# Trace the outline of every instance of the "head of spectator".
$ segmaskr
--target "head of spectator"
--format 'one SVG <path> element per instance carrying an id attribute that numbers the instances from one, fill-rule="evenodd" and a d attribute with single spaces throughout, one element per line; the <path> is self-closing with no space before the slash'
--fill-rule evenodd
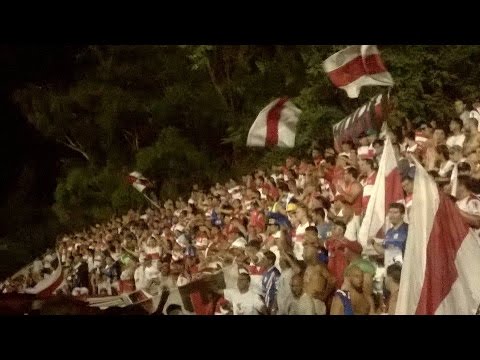
<path id="1" fill-rule="evenodd" d="M 414 183 L 413 178 L 409 175 L 407 175 L 402 178 L 402 187 L 404 191 L 407 195 L 413 194 L 413 189 Z"/>
<path id="2" fill-rule="evenodd" d="M 405 207 L 403 204 L 394 202 L 389 205 L 388 217 L 391 224 L 395 227 L 403 223 L 404 216 L 405 212 Z"/>
<path id="3" fill-rule="evenodd" d="M 346 185 L 350 185 L 351 184 L 357 180 L 359 174 L 357 169 L 355 167 L 349 166 L 351 167 L 346 168 L 344 175 L 344 181 Z"/>
<path id="4" fill-rule="evenodd" d="M 299 299 L 303 293 L 303 276 L 300 274 L 294 274 L 291 278 L 290 282 L 290 286 L 291 292 L 294 297 L 294 298 Z"/>
<path id="5" fill-rule="evenodd" d="M 462 129 L 463 125 L 462 120 L 458 118 L 455 118 L 451 120 L 449 126 L 451 132 L 456 135 L 460 133 Z"/>
<path id="6" fill-rule="evenodd" d="M 463 158 L 463 151 L 462 147 L 458 145 L 453 145 L 455 146 L 450 147 L 449 152 L 449 158 L 452 162 L 457 163 Z"/>
<path id="7" fill-rule="evenodd" d="M 362 271 L 358 266 L 354 265 L 349 267 L 348 267 L 345 272 L 345 276 L 348 280 L 350 285 L 356 292 L 361 293 L 363 292 L 363 284 L 364 276 Z"/>

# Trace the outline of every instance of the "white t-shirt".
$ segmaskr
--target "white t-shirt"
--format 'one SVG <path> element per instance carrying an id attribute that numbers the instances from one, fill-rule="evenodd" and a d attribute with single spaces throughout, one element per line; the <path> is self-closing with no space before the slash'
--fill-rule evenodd
<path id="1" fill-rule="evenodd" d="M 145 280 L 148 282 L 150 280 L 158 277 L 160 273 L 159 272 L 157 266 L 156 266 L 152 264 L 151 266 L 145 268 Z"/>
<path id="2" fill-rule="evenodd" d="M 224 289 L 224 296 L 226 300 L 232 303 L 233 307 L 233 311 L 234 315 L 258 315 L 264 305 L 264 304 L 259 295 L 250 290 L 245 293 L 241 294 L 238 289 Z"/>
<path id="3" fill-rule="evenodd" d="M 288 305 L 288 315 L 326 315 L 326 308 L 325 304 L 321 301 L 313 298 L 306 293 L 303 293 L 299 299 L 296 299 L 292 296 Z"/>
<path id="4" fill-rule="evenodd" d="M 465 136 L 464 134 L 461 134 L 457 135 L 453 135 L 447 138 L 446 145 L 449 147 L 451 147 L 455 145 L 458 145 L 462 147 L 465 140 Z"/>
<path id="5" fill-rule="evenodd" d="M 135 285 L 137 290 L 139 290 L 145 288 L 146 284 L 145 274 L 145 270 L 143 266 L 138 266 L 134 273 L 134 275 Z"/>

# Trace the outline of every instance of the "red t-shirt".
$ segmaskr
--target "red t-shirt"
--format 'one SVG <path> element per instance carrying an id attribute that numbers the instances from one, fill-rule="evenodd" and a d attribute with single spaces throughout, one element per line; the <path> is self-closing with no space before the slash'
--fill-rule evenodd
<path id="1" fill-rule="evenodd" d="M 336 279 L 336 287 L 341 289 L 344 279 L 344 272 L 347 266 L 347 263 L 344 252 L 344 246 L 341 240 L 336 238 L 331 238 L 326 241 L 325 244 L 329 256 L 328 263 L 327 267 L 329 271 Z"/>

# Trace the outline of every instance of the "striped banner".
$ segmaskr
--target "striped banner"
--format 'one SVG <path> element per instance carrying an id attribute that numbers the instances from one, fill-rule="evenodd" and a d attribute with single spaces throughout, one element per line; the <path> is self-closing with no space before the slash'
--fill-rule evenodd
<path id="1" fill-rule="evenodd" d="M 380 94 L 371 99 L 369 102 L 358 108 L 351 114 L 333 126 L 334 143 L 336 150 L 340 152 L 342 142 L 347 141 L 352 141 L 356 142 L 360 134 L 370 129 L 380 131 L 383 121 L 385 120 L 388 108 L 388 95 Z"/>

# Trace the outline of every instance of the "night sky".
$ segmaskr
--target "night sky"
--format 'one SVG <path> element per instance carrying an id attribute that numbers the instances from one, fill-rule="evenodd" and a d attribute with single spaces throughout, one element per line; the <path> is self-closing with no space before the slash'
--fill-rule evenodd
<path id="1" fill-rule="evenodd" d="M 25 46 L 0 45 L 0 115 L 2 127 L 0 146 L 0 153 L 2 157 L 2 174 L 0 184 L 0 207 L 5 207 L 8 195 L 18 190 L 17 182 L 23 170 L 27 166 L 34 170 L 35 177 L 34 186 L 27 193 L 28 201 L 37 207 L 46 207 L 52 205 L 60 156 L 64 150 L 53 141 L 45 138 L 31 125 L 27 121 L 12 100 L 12 95 L 15 90 L 23 87 L 32 82 L 36 83 L 59 82 L 66 84 L 71 81 L 74 57 L 76 47 L 66 46 L 45 46 L 39 45 Z M 5 236 L 7 231 L 4 224 L 8 224 L 8 219 L 2 219 L 0 227 L 0 236 Z"/>

